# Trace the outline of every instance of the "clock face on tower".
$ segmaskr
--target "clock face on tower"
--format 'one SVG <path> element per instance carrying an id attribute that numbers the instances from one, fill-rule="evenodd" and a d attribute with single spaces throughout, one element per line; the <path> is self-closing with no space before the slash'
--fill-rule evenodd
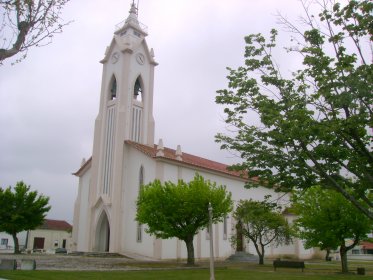
<path id="1" fill-rule="evenodd" d="M 118 52 L 114 52 L 111 57 L 111 60 L 113 64 L 117 62 L 119 59 L 119 53 Z"/>
<path id="2" fill-rule="evenodd" d="M 138 53 L 136 56 L 136 61 L 141 65 L 143 65 L 145 61 L 145 58 L 143 54 L 142 53 Z"/>

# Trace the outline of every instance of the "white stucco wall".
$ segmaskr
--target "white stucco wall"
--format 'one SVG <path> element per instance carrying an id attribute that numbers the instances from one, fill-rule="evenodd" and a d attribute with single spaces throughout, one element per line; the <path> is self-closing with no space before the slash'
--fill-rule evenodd
<path id="1" fill-rule="evenodd" d="M 75 208 L 73 228 L 73 239 L 72 250 L 83 251 L 89 251 L 88 241 L 90 240 L 86 237 L 89 235 L 88 230 L 89 230 L 88 217 L 88 212 L 90 208 L 89 203 L 89 197 L 91 173 L 91 169 L 88 169 L 84 174 L 79 180 L 79 186 L 78 195 L 77 199 L 75 203 Z M 78 215 L 76 215 L 76 211 L 78 211 Z"/>
<path id="2" fill-rule="evenodd" d="M 145 232 L 146 225 L 142 225 L 142 242 L 137 242 L 136 202 L 139 188 L 140 167 L 143 166 L 144 185 L 156 179 L 176 182 L 181 178 L 186 181 L 191 181 L 197 172 L 205 178 L 226 186 L 227 191 L 231 192 L 235 208 L 240 199 L 249 199 L 262 200 L 268 193 L 275 199 L 280 197 L 283 203 L 288 202 L 287 197 L 277 193 L 270 189 L 264 188 L 244 189 L 244 183 L 239 179 L 203 170 L 197 170 L 177 163 L 152 158 L 124 142 L 122 180 L 121 191 L 114 192 L 121 195 L 120 205 L 115 207 L 110 203 L 105 206 L 98 199 L 97 206 L 92 210 L 97 212 L 91 222 L 94 229 L 99 215 L 105 208 L 109 216 L 110 227 L 113 228 L 112 216 L 120 217 L 119 226 L 120 234 L 115 238 L 119 240 L 110 240 L 110 244 L 115 241 L 119 246 L 110 250 L 122 253 L 134 253 L 150 257 L 162 259 L 183 259 L 187 257 L 185 242 L 174 239 L 157 240 Z M 77 236 L 77 251 L 92 251 L 88 243 L 88 235 L 94 236 L 95 232 L 90 232 L 90 226 L 87 221 L 89 208 L 88 199 L 89 193 L 90 171 L 88 170 L 80 179 L 79 202 L 79 224 L 77 228 L 74 221 L 74 229 L 79 229 Z M 227 218 L 227 235 L 224 236 L 223 222 L 213 226 L 214 237 L 215 257 L 223 259 L 229 257 L 234 251 L 229 239 L 235 234 L 235 221 L 230 213 Z M 313 249 L 305 250 L 301 241 L 296 240 L 292 245 L 279 247 L 267 246 L 266 257 L 274 257 L 286 255 L 297 255 L 303 258 L 308 258 L 313 255 Z M 204 229 L 194 238 L 195 258 L 208 258 L 210 250 L 206 230 Z M 256 255 L 255 248 L 251 242 L 245 242 L 246 251 Z M 291 222 L 294 217 L 290 215 L 287 219 Z"/>
<path id="3" fill-rule="evenodd" d="M 58 230 L 42 229 L 34 229 L 36 230 L 29 231 L 29 233 L 27 247 L 28 250 L 32 250 L 34 245 L 34 238 L 44 238 L 44 249 L 42 249 L 46 252 L 54 253 L 55 249 L 58 248 L 62 247 L 63 243 L 63 240 L 66 240 L 66 244 L 65 248 L 69 251 L 71 251 L 73 246 L 72 241 L 72 235 L 70 232 Z"/>
<path id="4" fill-rule="evenodd" d="M 3 244 L 0 243 L 0 253 L 13 253 L 14 251 L 14 241 L 12 236 L 4 232 L 0 232 L 0 241 L 5 240 L 2 242 L 7 243 L 7 245 Z M 20 250 L 24 249 L 26 246 L 27 235 L 27 231 L 22 231 L 17 234 L 18 241 Z"/>
<path id="5" fill-rule="evenodd" d="M 227 191 L 231 192 L 235 207 L 240 199 L 248 199 L 263 200 L 264 196 L 270 194 L 274 199 L 280 197 L 280 194 L 276 193 L 272 190 L 265 188 L 244 189 L 244 182 L 231 177 L 223 176 L 207 171 L 193 169 L 185 166 L 179 166 L 169 162 L 160 162 L 140 152 L 132 147 L 128 146 L 124 149 L 126 154 L 123 174 L 127 174 L 124 178 L 123 189 L 123 220 L 122 229 L 123 233 L 121 244 L 121 250 L 151 257 L 158 257 L 164 259 L 186 258 L 187 254 L 184 242 L 173 239 L 155 241 L 154 237 L 147 234 L 143 231 L 141 243 L 136 241 L 137 223 L 135 220 L 136 210 L 135 202 L 138 194 L 139 174 L 140 167 L 143 166 L 144 170 L 144 183 L 146 184 L 152 181 L 156 178 L 166 181 L 170 180 L 176 183 L 180 176 L 183 180 L 188 181 L 192 180 L 196 172 L 197 172 L 205 178 L 226 186 Z M 214 239 L 215 253 L 217 258 L 226 258 L 235 252 L 230 243 L 230 238 L 235 232 L 235 222 L 230 213 L 227 219 L 227 236 L 224 236 L 223 230 L 223 223 L 216 224 L 213 229 L 214 233 Z M 205 258 L 209 257 L 209 240 L 205 229 L 194 238 L 195 254 L 196 258 Z M 296 247 L 300 244 L 293 245 L 287 246 L 281 246 L 277 248 L 268 246 L 267 251 L 267 256 L 285 254 L 293 255 L 299 251 L 305 255 L 309 252 Z M 247 246 L 246 251 L 256 254 L 254 246 L 250 242 Z M 287 199 L 283 197 L 282 201 L 287 203 Z M 143 229 L 147 226 L 143 225 Z"/>
<path id="6" fill-rule="evenodd" d="M 123 183 L 122 187 L 124 190 L 122 193 L 122 199 L 123 203 L 122 210 L 123 215 L 122 231 L 123 233 L 121 243 L 121 247 L 122 251 L 126 251 L 143 255 L 153 257 L 154 238 L 144 233 L 146 225 L 142 225 L 142 242 L 137 242 L 137 222 L 135 221 L 136 211 L 136 202 L 139 191 L 139 178 L 141 165 L 143 167 L 144 185 L 154 180 L 155 176 L 155 168 L 156 170 L 155 162 L 141 152 L 127 146 L 125 148 L 125 152 L 123 172 Z"/>

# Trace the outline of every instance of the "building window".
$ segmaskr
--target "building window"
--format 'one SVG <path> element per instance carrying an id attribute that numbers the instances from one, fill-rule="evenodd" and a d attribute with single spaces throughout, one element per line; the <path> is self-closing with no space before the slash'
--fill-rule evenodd
<path id="1" fill-rule="evenodd" d="M 144 183 L 144 170 L 143 166 L 141 166 L 139 172 L 139 180 L 138 193 L 140 193 L 140 191 Z M 141 223 L 137 223 L 137 232 L 136 234 L 137 238 L 137 242 L 142 242 L 142 225 Z"/>
<path id="2" fill-rule="evenodd" d="M 223 239 L 226 240 L 227 238 L 227 231 L 228 217 L 226 217 L 228 216 L 224 217 L 223 224 Z"/>
<path id="3" fill-rule="evenodd" d="M 136 142 L 140 142 L 141 136 L 141 132 L 142 114 L 142 108 L 135 106 L 134 106 L 132 110 L 132 141 Z"/>
<path id="4" fill-rule="evenodd" d="M 117 82 L 115 77 L 114 75 L 111 81 L 110 90 L 110 100 L 115 100 L 117 96 Z"/>
<path id="5" fill-rule="evenodd" d="M 132 110 L 131 136 L 131 140 L 135 142 L 140 142 L 142 135 L 142 126 L 143 104 L 143 93 L 144 93 L 143 89 L 141 76 L 138 76 L 135 82 L 133 90 L 133 101 L 134 99 Z"/>
<path id="6" fill-rule="evenodd" d="M 143 166 L 140 167 L 139 176 L 139 192 L 144 183 L 144 170 Z"/>
<path id="7" fill-rule="evenodd" d="M 140 78 L 139 76 L 136 80 L 134 87 L 134 99 L 140 102 L 142 102 L 142 95 L 143 91 L 140 80 Z"/>
<path id="8" fill-rule="evenodd" d="M 40 250 L 44 249 L 45 238 L 43 237 L 34 237 L 34 241 L 33 248 L 35 250 Z"/>
<path id="9" fill-rule="evenodd" d="M 141 243 L 142 241 L 142 225 L 141 223 L 137 223 L 137 242 Z"/>
<path id="10" fill-rule="evenodd" d="M 55 240 L 54 243 L 54 247 L 58 247 L 59 243 L 58 240 Z"/>
<path id="11" fill-rule="evenodd" d="M 1 245 L 7 246 L 8 244 L 8 239 L 6 238 L 2 238 L 1 241 Z"/>

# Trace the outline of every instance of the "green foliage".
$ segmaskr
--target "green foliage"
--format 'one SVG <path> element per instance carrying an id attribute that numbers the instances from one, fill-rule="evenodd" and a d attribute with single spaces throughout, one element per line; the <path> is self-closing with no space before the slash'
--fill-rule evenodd
<path id="1" fill-rule="evenodd" d="M 188 264 L 194 263 L 194 254 L 191 259 L 189 255 L 195 253 L 191 251 L 193 247 L 193 237 L 201 230 L 207 227 L 209 222 L 208 209 L 208 205 L 210 201 L 213 210 L 212 215 L 213 223 L 221 222 L 226 215 L 232 210 L 232 205 L 231 194 L 227 192 L 224 186 L 217 186 L 216 184 L 204 179 L 201 175 L 196 174 L 193 180 L 188 183 L 181 180 L 176 184 L 170 181 L 162 183 L 157 180 L 145 186 L 141 189 L 139 197 L 137 201 L 137 211 L 136 220 L 141 223 L 147 225 L 147 232 L 159 238 L 167 239 L 175 237 L 185 242 L 188 249 Z"/>
<path id="2" fill-rule="evenodd" d="M 235 218 L 243 224 L 243 235 L 250 239 L 253 243 L 259 256 L 259 264 L 264 264 L 265 246 L 272 244 L 276 246 L 291 243 L 291 230 L 285 218 L 277 211 L 279 209 L 276 204 L 268 202 L 268 200 L 260 201 L 256 201 L 249 199 L 251 200 L 241 200 L 238 205 L 234 215 Z"/>
<path id="3" fill-rule="evenodd" d="M 368 237 L 366 238 L 365 238 L 361 241 L 365 241 L 368 242 L 373 243 L 373 238 Z"/>
<path id="4" fill-rule="evenodd" d="M 42 195 L 38 195 L 38 191 L 30 191 L 30 186 L 28 186 L 23 182 L 21 181 L 16 183 L 13 191 L 11 187 L 4 189 L 0 188 L 0 230 L 13 236 L 15 243 L 15 253 L 18 253 L 18 241 L 16 238 L 16 233 L 26 230 L 31 230 L 42 224 L 47 213 L 51 208 L 48 204 L 49 198 Z"/>
<path id="5" fill-rule="evenodd" d="M 372 139 L 373 115 L 373 86 L 372 41 L 373 3 L 369 1 L 350 1 L 344 6 L 339 3 L 332 5 L 331 1 L 319 1 L 322 9 L 318 20 L 310 14 L 305 2 L 302 2 L 306 12 L 305 22 L 307 30 L 303 32 L 284 18 L 280 18 L 285 26 L 295 33 L 293 40 L 299 44 L 295 47 L 289 48 L 289 55 L 294 53 L 294 60 L 302 59 L 303 67 L 293 73 L 289 79 L 282 75 L 273 55 L 276 44 L 277 30 L 272 30 L 268 41 L 262 34 L 252 34 L 246 37 L 245 64 L 236 70 L 228 68 L 228 89 L 217 90 L 216 103 L 225 105 L 226 123 L 237 130 L 228 135 L 218 134 L 215 138 L 222 148 L 239 152 L 244 163 L 232 166 L 232 170 L 244 170 L 251 176 L 260 178 L 248 183 L 246 187 L 254 187 L 258 184 L 274 188 L 279 191 L 289 191 L 295 188 L 305 189 L 313 185 L 327 186 L 335 189 L 373 221 L 372 185 L 373 181 L 373 143 Z M 261 125 L 251 124 L 251 117 L 255 113 L 260 117 Z"/>
<path id="6" fill-rule="evenodd" d="M 344 254 L 355 246 L 366 237 L 367 233 L 371 232 L 373 222 L 350 203 L 339 193 L 333 190 L 324 189 L 318 186 L 310 188 L 305 191 L 299 191 L 294 194 L 293 199 L 293 209 L 298 216 L 294 224 L 301 239 L 305 240 L 305 248 L 318 247 L 323 250 L 340 248 L 341 257 L 342 263 L 344 260 Z M 342 270 L 347 273 L 347 257 L 342 265 Z M 350 245 L 346 246 L 346 240 L 353 240 Z"/>

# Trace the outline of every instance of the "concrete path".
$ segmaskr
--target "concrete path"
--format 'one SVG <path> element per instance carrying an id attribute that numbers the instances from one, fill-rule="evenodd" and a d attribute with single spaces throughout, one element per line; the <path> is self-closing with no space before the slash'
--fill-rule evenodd
<path id="1" fill-rule="evenodd" d="M 5 254 L 0 254 L 0 259 L 16 259 L 18 264 L 18 270 L 20 266 L 21 259 L 36 259 L 36 269 L 39 270 L 107 270 L 134 270 L 141 269 L 136 267 L 136 263 L 146 261 L 150 261 L 150 259 L 137 259 L 125 257 L 92 257 L 80 256 L 58 255 L 36 254 L 23 254 L 19 255 Z"/>

